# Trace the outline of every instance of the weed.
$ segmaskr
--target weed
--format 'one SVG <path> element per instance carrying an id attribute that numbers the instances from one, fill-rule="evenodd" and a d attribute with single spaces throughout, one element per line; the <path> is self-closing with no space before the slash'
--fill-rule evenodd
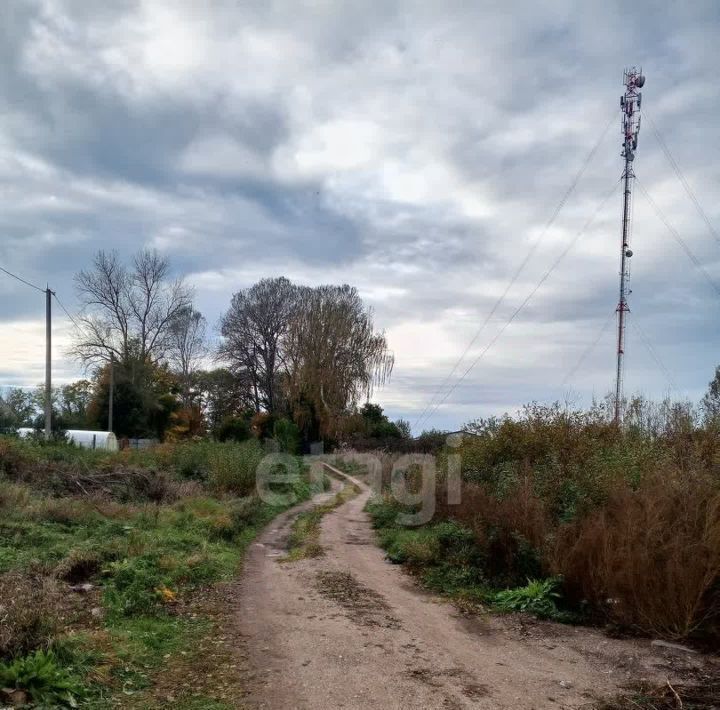
<path id="1" fill-rule="evenodd" d="M 103 572 L 108 578 L 104 591 L 103 599 L 110 615 L 128 616 L 153 614 L 158 612 L 161 608 L 161 597 L 157 590 L 165 586 L 165 581 L 158 567 L 158 560 L 154 557 L 139 557 L 137 558 L 127 558 L 113 563 Z"/>
<path id="2" fill-rule="evenodd" d="M 54 652 L 38 650 L 32 654 L 17 658 L 10 663 L 0 664 L 0 687 L 22 691 L 36 704 L 50 707 L 65 706 L 76 707 L 78 699 L 84 695 L 84 689 L 80 681 L 59 665 Z"/>
<path id="3" fill-rule="evenodd" d="M 720 695 L 720 683 L 709 679 L 707 683 L 695 684 L 679 684 L 671 685 L 668 680 L 665 684 L 658 686 L 651 686 L 647 683 L 643 683 L 633 690 L 618 696 L 612 699 L 603 701 L 593 706 L 591 710 L 675 710 L 680 707 L 689 710 L 715 710 L 717 706 L 717 700 Z"/>
<path id="4" fill-rule="evenodd" d="M 556 591 L 561 581 L 557 578 L 549 578 L 542 580 L 529 580 L 526 586 L 501 591 L 496 593 L 492 599 L 497 609 L 503 612 L 524 612 L 532 614 L 540 618 L 555 618 L 560 614 L 555 602 L 561 595 Z"/>
<path id="5" fill-rule="evenodd" d="M 568 525 L 560 528 L 549 553 L 551 569 L 565 578 L 567 591 L 577 599 L 586 599 L 601 617 L 620 626 L 671 638 L 683 638 L 703 630 L 709 632 L 720 620 L 720 494 L 707 478 L 687 475 L 680 477 L 669 472 L 648 478 L 636 491 L 621 489 L 612 493 L 603 507 Z"/>

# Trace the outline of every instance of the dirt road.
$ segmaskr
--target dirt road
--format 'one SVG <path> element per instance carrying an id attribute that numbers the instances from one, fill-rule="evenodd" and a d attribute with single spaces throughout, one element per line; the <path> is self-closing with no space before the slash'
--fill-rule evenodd
<path id="1" fill-rule="evenodd" d="M 364 507 L 371 492 L 358 480 L 362 493 L 324 517 L 320 541 L 326 553 L 323 557 L 289 563 L 281 561 L 295 510 L 283 516 L 252 546 L 241 583 L 239 627 L 250 667 L 246 705 L 256 708 L 384 708 L 513 708 L 575 708 L 616 691 L 622 683 L 643 678 L 661 681 L 702 662 L 699 657 L 651 647 L 647 640 L 613 640 L 598 632 L 514 617 L 466 617 L 445 601 L 422 592 L 401 569 L 388 563 L 375 541 Z"/>

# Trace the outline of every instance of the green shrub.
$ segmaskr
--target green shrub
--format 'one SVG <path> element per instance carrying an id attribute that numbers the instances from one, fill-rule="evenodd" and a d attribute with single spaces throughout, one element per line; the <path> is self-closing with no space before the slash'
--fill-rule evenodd
<path id="1" fill-rule="evenodd" d="M 472 565 L 457 565 L 449 563 L 441 563 L 435 566 L 422 570 L 421 579 L 424 586 L 436 592 L 453 597 L 455 599 L 471 599 L 476 602 L 491 602 L 493 593 L 483 576 L 482 568 Z"/>
<path id="2" fill-rule="evenodd" d="M 262 502 L 257 496 L 247 496 L 234 501 L 229 510 L 232 520 L 232 526 L 236 534 L 246 527 L 250 527 L 262 522 L 263 506 Z"/>
<path id="3" fill-rule="evenodd" d="M 18 658 L 7 664 L 0 663 L 0 687 L 20 690 L 27 694 L 34 704 L 49 707 L 67 706 L 76 707 L 78 699 L 84 695 L 84 688 L 80 682 L 60 666 L 53 652 L 39 650 L 32 654 Z"/>
<path id="4" fill-rule="evenodd" d="M 397 515 L 402 512 L 402 506 L 390 496 L 373 499 L 367 504 L 366 509 L 370 516 L 374 528 L 379 529 L 393 528 L 397 526 Z"/>
<path id="5" fill-rule="evenodd" d="M 275 421 L 273 432 L 274 439 L 278 442 L 281 451 L 294 455 L 299 453 L 301 440 L 300 431 L 297 425 L 293 421 L 283 418 Z"/>
<path id="6" fill-rule="evenodd" d="M 236 443 L 215 444 L 210 452 L 210 471 L 209 482 L 212 488 L 218 491 L 232 493 L 239 496 L 247 496 L 255 490 L 256 480 L 256 470 L 263 456 L 262 448 L 259 442 L 252 440 L 240 444 Z"/>
<path id="7" fill-rule="evenodd" d="M 210 446 L 207 442 L 192 442 L 172 445 L 171 461 L 176 473 L 180 478 L 188 480 L 207 481 L 209 476 L 209 458 L 208 454 Z"/>
<path id="8" fill-rule="evenodd" d="M 441 548 L 436 538 L 427 530 L 404 529 L 402 530 L 392 530 L 381 536 L 389 560 L 395 563 L 404 563 L 414 566 L 420 566 L 432 564 L 437 560 Z"/>
<path id="9" fill-rule="evenodd" d="M 9 437 L 0 437 L 0 473 L 12 477 L 16 476 L 23 467 L 28 464 L 31 457 L 31 450 L 22 442 L 16 439 Z"/>
<path id="10" fill-rule="evenodd" d="M 555 600 L 560 598 L 560 594 L 556 590 L 561 580 L 557 578 L 549 578 L 542 580 L 529 580 L 526 586 L 505 590 L 495 594 L 493 600 L 496 607 L 502 612 L 526 612 L 542 618 L 554 618 L 560 615 Z"/>
<path id="11" fill-rule="evenodd" d="M 250 426 L 248 420 L 239 417 L 227 416 L 221 422 L 216 430 L 215 435 L 220 442 L 232 441 L 237 442 L 242 442 L 248 440 L 251 435 Z"/>
<path id="12" fill-rule="evenodd" d="M 469 553 L 475 542 L 473 531 L 451 520 L 447 520 L 436 524 L 432 528 L 433 534 L 437 539 L 439 544 L 444 552 L 456 553 L 462 551 Z"/>

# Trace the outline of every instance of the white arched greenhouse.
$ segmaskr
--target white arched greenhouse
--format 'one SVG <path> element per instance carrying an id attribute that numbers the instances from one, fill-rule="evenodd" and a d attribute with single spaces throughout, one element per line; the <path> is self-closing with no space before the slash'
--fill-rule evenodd
<path id="1" fill-rule="evenodd" d="M 118 443 L 115 434 L 111 432 L 82 430 L 67 430 L 65 433 L 68 441 L 78 446 L 86 448 L 114 451 L 118 451 Z"/>
<path id="2" fill-rule="evenodd" d="M 79 447 L 111 451 L 118 451 L 118 442 L 115 434 L 111 432 L 84 430 L 66 430 L 65 435 L 67 441 Z M 18 437 L 23 438 L 28 438 L 36 434 L 41 434 L 43 430 L 37 430 L 27 427 L 22 427 L 17 430 Z"/>

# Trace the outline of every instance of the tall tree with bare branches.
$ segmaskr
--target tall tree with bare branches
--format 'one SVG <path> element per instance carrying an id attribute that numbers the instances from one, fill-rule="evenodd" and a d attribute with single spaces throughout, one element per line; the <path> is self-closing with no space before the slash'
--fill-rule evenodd
<path id="1" fill-rule="evenodd" d="M 193 384 L 195 376 L 208 352 L 206 340 L 206 321 L 202 314 L 188 306 L 179 311 L 171 323 L 169 335 L 168 360 L 180 382 L 182 405 L 187 408 L 193 404 Z"/>
<path id="2" fill-rule="evenodd" d="M 233 295 L 230 307 L 221 319 L 220 328 L 223 339 L 219 349 L 219 356 L 228 363 L 231 371 L 238 377 L 249 380 L 252 384 L 255 411 L 275 412 L 280 404 L 281 396 L 279 374 L 284 361 L 283 340 L 286 335 L 295 301 L 297 289 L 287 278 L 263 279 L 251 287 L 237 292 Z"/>
<path id="3" fill-rule="evenodd" d="M 136 358 L 140 363 L 148 362 L 157 363 L 165 357 L 171 344 L 172 325 L 180 313 L 191 306 L 192 290 L 180 279 L 171 279 L 168 259 L 151 250 L 142 250 L 135 255 L 130 267 L 124 266 L 116 252 L 100 251 L 94 256 L 92 269 L 80 271 L 75 278 L 76 289 L 82 308 L 78 320 L 80 326 L 72 351 L 84 365 L 96 365 L 108 362 L 113 354 L 120 363 Z"/>

